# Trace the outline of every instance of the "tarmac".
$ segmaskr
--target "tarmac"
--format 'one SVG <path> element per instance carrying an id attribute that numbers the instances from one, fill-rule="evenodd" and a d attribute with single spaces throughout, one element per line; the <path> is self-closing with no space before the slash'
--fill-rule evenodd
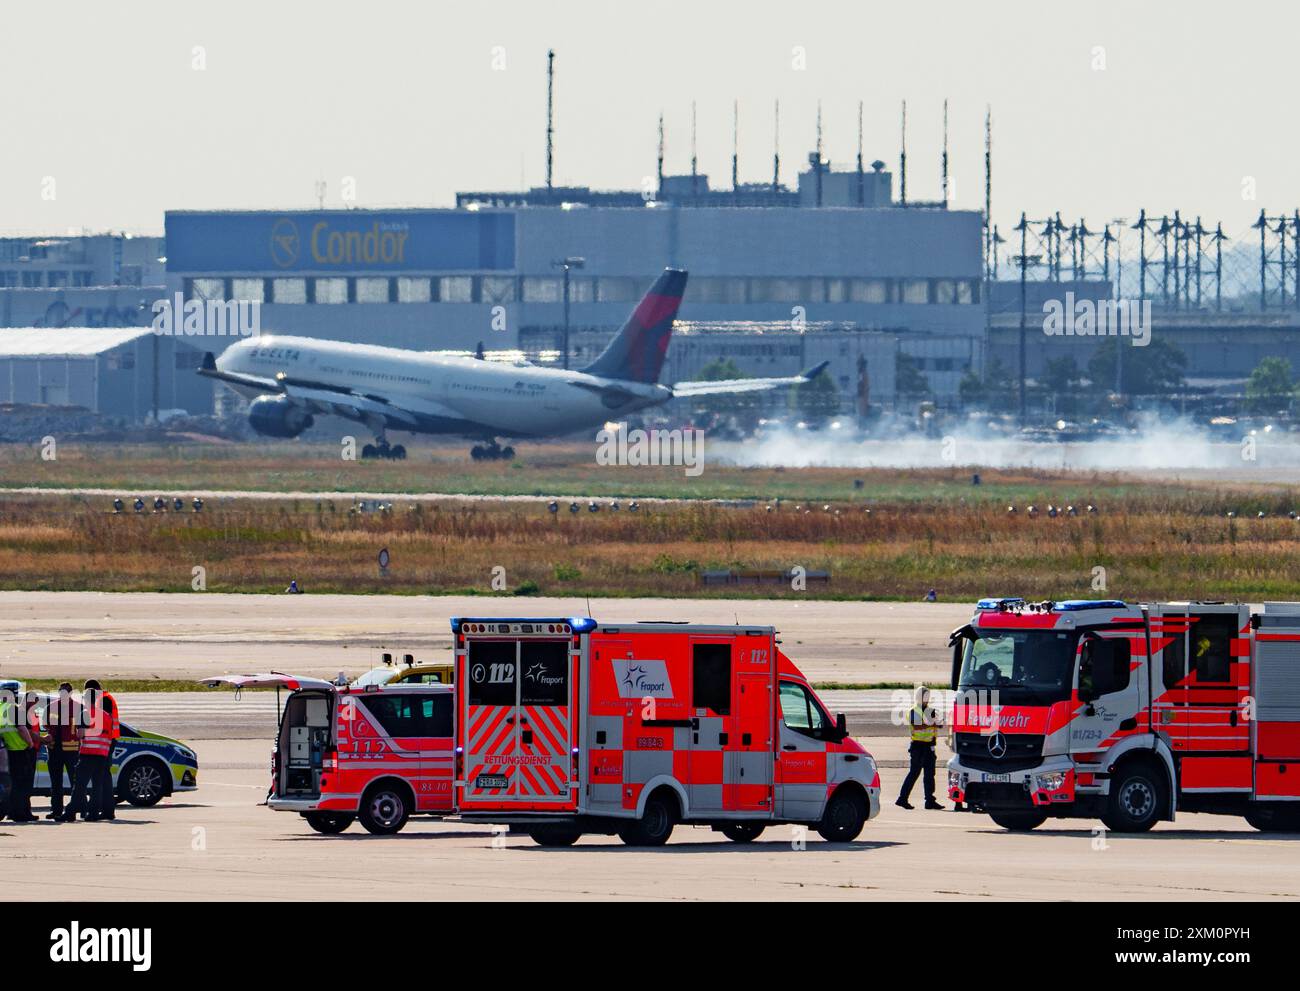
<path id="1" fill-rule="evenodd" d="M 667 847 L 635 850 L 610 837 L 586 836 L 570 849 L 542 849 L 526 838 L 486 826 L 416 818 L 394 837 L 373 837 L 356 824 L 339 836 L 318 836 L 296 815 L 262 808 L 268 780 L 269 740 L 191 740 L 200 757 L 199 788 L 143 810 L 121 805 L 114 823 L 0 825 L 0 864 L 9 883 L 0 888 L 0 899 L 27 898 L 133 900 L 434 899 L 457 900 L 891 900 L 932 902 L 1027 900 L 1191 901 L 1300 899 L 1300 836 L 1260 834 L 1236 819 L 1189 814 L 1140 836 L 1106 834 L 1099 823 L 1080 820 L 1053 821 L 1028 834 L 1007 833 L 979 814 L 921 810 L 919 784 L 911 813 L 891 805 L 899 786 L 905 738 L 864 738 L 862 742 L 883 761 L 884 807 L 853 844 L 827 844 L 812 829 L 772 826 L 752 845 L 735 844 L 705 828 L 678 826 Z"/>
<path id="2" fill-rule="evenodd" d="M 585 837 L 570 849 L 545 849 L 490 827 L 418 818 L 396 837 L 371 837 L 357 824 L 339 837 L 318 836 L 297 816 L 264 808 L 276 701 L 272 693 L 121 693 L 123 721 L 183 739 L 199 753 L 199 788 L 143 809 L 122 805 L 115 823 L 0 825 L 1 900 L 39 895 L 59 899 L 195 900 L 384 899 L 909 900 L 1300 900 L 1300 835 L 1260 834 L 1236 818 L 1186 814 L 1139 837 L 1107 833 L 1098 821 L 1053 820 L 1031 833 L 1008 834 L 982 815 L 922 810 L 919 784 L 911 813 L 893 806 L 906 765 L 906 737 L 892 719 L 893 691 L 825 690 L 829 707 L 849 713 L 850 727 L 881 764 L 882 812 L 852 844 L 827 844 L 811 829 L 774 825 L 753 844 L 737 845 L 705 828 L 680 826 L 664 849 L 638 851 L 611 837 Z M 231 671 L 272 669 L 316 675 L 356 674 L 377 662 L 380 651 L 413 652 L 421 661 L 448 654 L 450 615 L 585 615 L 587 603 L 570 600 L 401 597 L 185 595 L 0 592 L 0 676 L 192 678 Z M 728 600 L 682 601 L 618 599 L 591 601 L 591 614 L 609 620 L 659 619 L 776 624 L 788 654 L 817 682 L 947 681 L 947 632 L 969 618 L 969 605 Z M 941 742 L 939 788 L 942 801 L 946 748 Z"/>

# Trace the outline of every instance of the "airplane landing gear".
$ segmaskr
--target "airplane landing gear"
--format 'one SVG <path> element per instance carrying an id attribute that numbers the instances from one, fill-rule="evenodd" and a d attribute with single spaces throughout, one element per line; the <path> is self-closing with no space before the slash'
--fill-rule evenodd
<path id="1" fill-rule="evenodd" d="M 486 445 L 475 445 L 470 452 L 473 460 L 478 461 L 503 460 L 512 460 L 515 455 L 515 449 L 511 446 L 500 447 L 495 440 Z"/>
<path id="2" fill-rule="evenodd" d="M 381 437 L 376 439 L 376 443 L 363 445 L 361 455 L 362 459 L 375 459 L 406 460 L 406 449 L 400 444 L 390 446 L 385 438 Z"/>

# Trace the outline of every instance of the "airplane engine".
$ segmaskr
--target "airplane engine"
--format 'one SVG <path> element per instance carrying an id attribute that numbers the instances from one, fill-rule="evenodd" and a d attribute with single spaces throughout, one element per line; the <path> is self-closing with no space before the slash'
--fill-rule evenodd
<path id="1" fill-rule="evenodd" d="M 313 425 L 313 416 L 284 397 L 261 396 L 252 402 L 249 409 L 249 421 L 254 430 L 261 435 L 280 438 L 294 438 Z"/>

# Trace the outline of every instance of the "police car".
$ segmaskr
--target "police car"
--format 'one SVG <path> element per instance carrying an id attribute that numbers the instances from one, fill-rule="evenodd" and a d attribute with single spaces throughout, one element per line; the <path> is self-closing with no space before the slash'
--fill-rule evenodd
<path id="1" fill-rule="evenodd" d="M 176 740 L 122 723 L 119 738 L 115 741 L 111 759 L 114 786 L 118 800 L 142 807 L 154 806 L 163 798 L 176 792 L 196 790 L 197 786 L 197 757 L 193 750 Z M 49 796 L 50 786 L 46 750 L 43 746 L 38 759 L 33 794 Z M 69 794 L 71 783 L 65 770 L 65 796 Z"/>

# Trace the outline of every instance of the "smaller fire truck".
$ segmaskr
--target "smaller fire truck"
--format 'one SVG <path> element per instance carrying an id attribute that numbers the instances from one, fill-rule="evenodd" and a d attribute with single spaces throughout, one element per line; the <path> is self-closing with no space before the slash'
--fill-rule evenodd
<path id="1" fill-rule="evenodd" d="M 203 685 L 242 688 L 271 687 L 290 690 L 280 718 L 267 805 L 274 810 L 298 812 L 317 833 L 339 834 L 357 820 L 372 834 L 383 835 L 399 832 L 412 814 L 448 814 L 451 810 L 453 688 L 439 684 L 424 684 L 348 687 L 313 678 L 271 673 L 221 676 L 202 680 Z"/>
<path id="2" fill-rule="evenodd" d="M 1180 811 L 1239 815 L 1260 830 L 1300 830 L 1300 603 L 1268 603 L 1254 615 L 1247 605 L 1190 601 L 1132 605 L 1116 600 L 1029 603 L 1020 598 L 981 599 L 972 622 L 952 634 L 953 756 L 948 765 L 950 797 L 988 814 L 1001 826 L 1014 830 L 1033 829 L 1050 817 L 1097 817 L 1115 831 L 1140 832 Z"/>
<path id="3" fill-rule="evenodd" d="M 709 826 L 736 842 L 753 842 L 769 824 L 810 824 L 828 841 L 850 842 L 879 810 L 880 783 L 874 759 L 848 735 L 843 715 L 832 719 L 803 675 L 780 650 L 773 627 L 712 626 L 657 622 L 606 624 L 587 618 L 453 618 L 456 672 L 455 807 L 464 820 L 507 824 L 543 845 L 568 846 L 587 832 L 617 835 L 627 844 L 654 846 L 666 843 L 676 823 Z"/>

